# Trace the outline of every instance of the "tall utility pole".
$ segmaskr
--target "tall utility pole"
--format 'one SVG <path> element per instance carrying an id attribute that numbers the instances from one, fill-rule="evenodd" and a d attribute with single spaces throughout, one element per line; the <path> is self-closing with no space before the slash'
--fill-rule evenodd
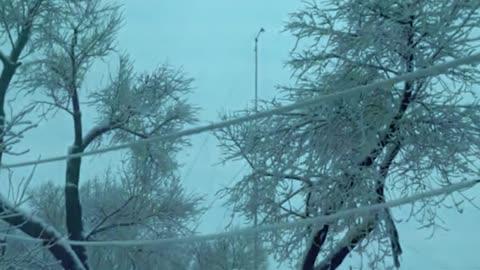
<path id="1" fill-rule="evenodd" d="M 255 94 L 254 107 L 256 113 L 258 110 L 258 41 L 261 33 L 266 32 L 262 26 L 259 31 L 255 38 L 255 46 L 254 50 L 255 54 L 255 81 L 254 79 L 255 87 Z M 257 202 L 258 194 L 258 179 L 256 176 L 254 179 L 254 227 L 256 228 L 258 225 L 258 200 Z M 255 232 L 254 237 L 254 270 L 259 270 L 258 255 L 258 234 L 259 233 Z M 254 158 L 253 162 L 255 165 L 256 158 Z"/>
<path id="2" fill-rule="evenodd" d="M 261 33 L 265 32 L 264 28 L 262 27 L 259 31 L 255 38 L 255 50 L 254 48 L 255 56 L 255 111 L 259 110 L 258 109 L 258 41 L 261 34 Z"/>

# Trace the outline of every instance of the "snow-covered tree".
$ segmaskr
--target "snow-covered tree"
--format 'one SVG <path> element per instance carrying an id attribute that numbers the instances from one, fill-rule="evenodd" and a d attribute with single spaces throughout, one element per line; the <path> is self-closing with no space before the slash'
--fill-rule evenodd
<path id="1" fill-rule="evenodd" d="M 186 192 L 179 183 L 179 179 L 170 175 L 162 175 L 153 161 L 148 157 L 142 157 L 129 158 L 118 173 L 113 170 L 107 170 L 105 174 L 88 181 L 81 186 L 80 193 L 84 215 L 85 233 L 85 239 L 90 241 L 107 240 L 122 240 L 171 238 L 193 234 L 192 227 L 199 212 L 200 198 Z M 133 246 L 129 247 L 94 247 L 89 250 L 89 265 L 94 269 L 152 269 L 159 265 L 164 269 L 187 269 L 188 263 L 194 256 L 194 248 L 187 245 L 161 245 L 150 247 Z M 55 227 L 61 234 L 66 234 L 64 205 L 57 203 L 63 201 L 64 193 L 62 187 L 48 182 L 30 191 L 31 199 L 30 204 L 35 215 Z M 36 262 L 48 263 L 49 267 L 44 269 L 59 269 L 47 255 L 37 253 Z M 22 269 L 36 269 L 39 267 L 29 262 L 25 262 Z M 157 168 L 156 174 L 146 168 Z M 16 248 L 17 253 L 25 253 L 20 249 Z"/>
<path id="2" fill-rule="evenodd" d="M 0 143 L 2 147 L 0 159 L 7 154 L 15 154 L 12 147 L 32 125 L 22 120 L 25 114 L 32 111 L 31 106 L 8 118 L 5 113 L 7 92 L 13 91 L 23 91 L 36 109 L 41 109 L 41 115 L 47 118 L 54 113 L 64 113 L 71 118 L 72 142 L 68 154 L 80 154 L 98 146 L 125 142 L 174 132 L 195 121 L 195 109 L 184 99 L 191 89 L 192 80 L 180 70 L 164 65 L 149 73 L 135 73 L 132 62 L 127 55 L 120 55 L 116 71 L 110 74 L 108 85 L 86 91 L 86 80 L 94 65 L 115 53 L 115 36 L 122 23 L 121 9 L 114 2 L 98 0 L 70 1 L 57 0 L 0 0 L 0 59 L 3 65 L 0 77 Z M 183 139 L 174 139 L 149 145 L 132 147 L 118 173 L 88 181 L 81 176 L 82 158 L 71 158 L 66 161 L 66 171 L 64 184 L 61 188 L 47 184 L 39 189 L 29 206 L 35 211 L 24 211 L 16 204 L 4 197 L 0 197 L 0 219 L 8 225 L 8 230 L 18 230 L 33 238 L 43 240 L 42 244 L 64 269 L 90 269 L 86 247 L 75 245 L 71 246 L 60 240 L 65 235 L 71 240 L 105 239 L 122 236 L 132 238 L 183 235 L 191 233 L 191 221 L 199 214 L 198 197 L 186 193 L 180 183 L 176 171 L 179 165 L 175 156 L 180 149 L 189 143 Z M 89 107 L 95 108 L 97 122 L 88 129 L 82 113 Z M 100 259 L 115 258 L 122 261 L 130 257 L 112 251 Z M 136 257 L 135 263 L 140 263 L 146 257 L 145 253 Z M 35 214 L 49 220 L 51 224 L 34 217 Z M 101 262 L 102 267 L 111 268 L 108 262 Z M 64 204 L 47 200 L 64 199 Z M 9 254 L 8 247 L 3 254 Z"/>
<path id="3" fill-rule="evenodd" d="M 251 220 L 257 202 L 262 223 L 286 222 L 334 213 L 340 210 L 364 206 L 478 177 L 480 111 L 479 98 L 473 88 L 478 83 L 479 73 L 475 66 L 460 66 L 442 75 L 412 80 L 383 89 L 376 89 L 257 121 L 225 129 L 218 134 L 228 159 L 243 159 L 252 167 L 252 173 L 245 176 L 233 186 L 223 191 L 233 211 L 241 212 Z M 324 1 L 308 1 L 302 9 L 292 14 L 286 28 L 298 39 L 289 63 L 296 81 L 294 85 L 282 87 L 285 100 L 294 102 L 339 92 L 354 86 L 364 85 L 470 55 L 478 47 L 480 22 L 479 1 L 459 0 L 452 1 L 436 0 L 328 0 Z M 304 269 L 336 269 L 350 253 L 357 252 L 368 257 L 369 269 L 382 269 L 400 265 L 401 241 L 391 211 L 385 211 L 378 214 L 342 219 L 326 224 L 317 224 L 293 230 L 263 234 L 263 242 L 270 242 L 279 259 L 287 258 L 297 262 Z M 458 205 L 460 200 L 468 200 L 462 193 L 436 199 L 426 199 L 412 204 L 412 217 L 425 227 L 435 227 L 438 220 L 437 209 L 442 204 Z M 264 109 L 273 108 L 282 104 L 277 101 L 265 104 Z M 258 183 L 258 199 L 254 195 L 254 182 Z"/>
<path id="4" fill-rule="evenodd" d="M 257 258 L 257 266 L 259 270 L 264 270 L 268 269 L 268 255 L 267 250 L 259 247 L 255 256 L 254 240 L 252 236 L 239 236 L 200 243 L 195 246 L 194 256 L 189 270 L 202 270 L 206 269 L 213 270 L 248 270 L 255 269 L 254 259 Z M 234 228 L 230 231 L 235 232 Z"/>

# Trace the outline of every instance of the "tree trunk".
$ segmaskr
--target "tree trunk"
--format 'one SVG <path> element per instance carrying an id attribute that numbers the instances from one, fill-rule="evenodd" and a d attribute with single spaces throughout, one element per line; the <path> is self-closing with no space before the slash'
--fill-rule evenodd
<path id="1" fill-rule="evenodd" d="M 73 158 L 67 160 L 65 184 L 65 201 L 66 223 L 69 239 L 76 241 L 84 241 L 83 229 L 82 210 L 79 193 L 79 187 L 81 163 L 81 157 Z M 73 50 L 75 43 L 73 41 L 72 50 L 72 77 L 71 88 L 73 113 L 74 135 L 74 146 L 70 149 L 69 154 L 78 154 L 83 152 L 84 148 L 83 144 L 82 125 L 80 105 L 77 88 L 75 81 L 76 75 L 76 67 L 74 51 Z M 77 246 L 73 245 L 72 247 L 85 268 L 88 270 L 87 255 L 85 247 L 80 245 Z M 75 35 L 73 40 L 76 40 Z"/>
<path id="2" fill-rule="evenodd" d="M 70 240 L 79 241 L 84 241 L 82 215 L 82 210 L 80 202 L 78 185 L 79 183 L 81 159 L 79 158 L 72 158 L 67 161 L 65 195 L 66 225 Z M 88 270 L 87 257 L 85 246 L 76 245 L 72 245 L 72 248 L 85 268 Z M 71 149 L 70 154 L 80 153 L 75 149 Z"/>
<path id="3" fill-rule="evenodd" d="M 325 240 L 328 233 L 329 227 L 329 225 L 325 224 L 315 235 L 310 246 L 304 259 L 304 261 L 302 266 L 302 270 L 313 270 L 314 268 L 315 262 L 317 258 L 321 248 Z"/>

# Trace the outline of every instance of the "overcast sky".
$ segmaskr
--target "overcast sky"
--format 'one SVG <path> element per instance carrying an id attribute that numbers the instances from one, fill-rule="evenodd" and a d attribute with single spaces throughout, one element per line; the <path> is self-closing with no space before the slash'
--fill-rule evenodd
<path id="1" fill-rule="evenodd" d="M 191 102 L 202 108 L 199 117 L 202 124 L 218 120 L 218 112 L 240 109 L 252 104 L 254 67 L 253 40 L 261 26 L 267 30 L 260 38 L 259 49 L 259 97 L 269 99 L 276 94 L 274 86 L 289 81 L 289 72 L 283 66 L 294 43 L 289 34 L 280 32 L 288 14 L 300 6 L 300 1 L 246 0 L 240 1 L 218 0 L 123 0 L 126 19 L 125 25 L 119 33 L 118 44 L 121 50 L 129 53 L 134 60 L 137 71 L 151 70 L 159 64 L 167 62 L 175 66 L 182 66 L 187 73 L 195 79 L 195 89 L 191 96 Z M 466 205 L 466 211 L 461 215 L 449 210 L 442 210 L 449 232 L 436 231 L 433 239 L 427 239 L 430 234 L 430 230 L 417 230 L 418 224 L 413 221 L 409 224 L 400 223 L 399 228 L 400 238 L 403 246 L 402 269 L 422 270 L 427 269 L 480 269 L 478 258 L 480 211 Z M 186 186 L 191 190 L 212 195 L 220 186 L 229 184 L 248 169 L 238 164 L 226 166 L 216 165 L 221 159 L 213 136 L 206 134 L 193 137 L 194 146 L 186 151 L 182 173 Z M 28 158 L 45 157 L 66 153 L 71 137 L 70 118 L 60 115 L 30 133 L 24 144 L 32 146 Z M 221 232 L 227 218 L 217 202 L 206 215 L 200 227 L 201 232 Z M 99 173 L 105 166 L 117 162 L 119 153 L 86 159 L 82 176 L 87 178 Z M 64 162 L 40 166 L 37 170 L 36 183 L 49 179 L 63 183 Z M 107 70 L 97 70 L 89 83 L 94 85 Z M 407 208 L 395 211 L 397 219 L 402 219 L 408 212 Z M 349 269 L 358 260 L 349 260 L 340 269 Z M 8 162 L 19 161 L 9 157 Z"/>

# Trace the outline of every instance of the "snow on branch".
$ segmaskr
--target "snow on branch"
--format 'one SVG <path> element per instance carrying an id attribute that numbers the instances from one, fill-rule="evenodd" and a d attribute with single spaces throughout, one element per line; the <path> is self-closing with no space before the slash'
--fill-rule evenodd
<path id="1" fill-rule="evenodd" d="M 63 236 L 52 227 L 41 220 L 14 207 L 1 197 L 0 198 L 0 219 L 17 228 L 24 233 L 31 237 L 19 236 L 15 236 L 21 239 L 29 239 L 41 243 L 51 251 L 53 256 L 59 261 L 65 269 L 80 270 L 85 270 L 83 265 L 68 243 Z M 7 239 L 12 235 L 5 235 Z"/>

